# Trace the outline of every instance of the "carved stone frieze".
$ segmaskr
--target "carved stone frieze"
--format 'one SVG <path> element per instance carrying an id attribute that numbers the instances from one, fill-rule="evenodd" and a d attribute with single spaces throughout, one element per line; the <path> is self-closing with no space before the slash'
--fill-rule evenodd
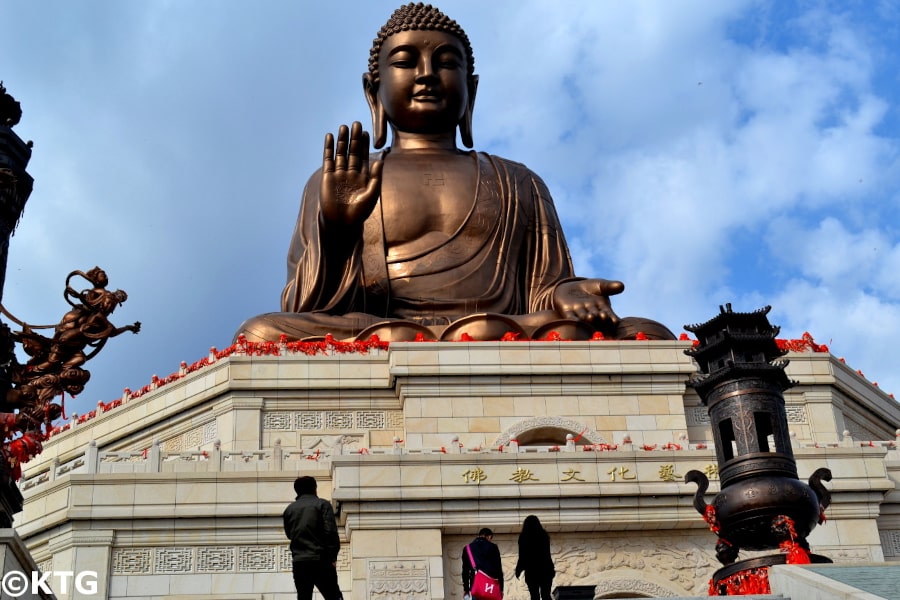
<path id="1" fill-rule="evenodd" d="M 195 427 L 182 433 L 162 441 L 159 445 L 164 452 L 175 453 L 191 450 L 197 450 L 205 443 L 212 441 L 215 437 L 216 433 L 216 421 L 211 422 Z"/>
<path id="2" fill-rule="evenodd" d="M 238 572 L 276 571 L 276 554 L 277 548 L 269 546 L 240 546 L 238 549 Z"/>
<path id="3" fill-rule="evenodd" d="M 325 414 L 325 429 L 352 429 L 354 426 L 354 413 L 350 411 L 327 411 Z"/>
<path id="4" fill-rule="evenodd" d="M 677 596 L 672 591 L 660 585 L 637 578 L 615 578 L 598 582 L 595 587 L 595 598 L 623 597 L 622 594 L 627 594 L 631 596 L 639 594 L 643 597 L 658 598 L 673 597 Z"/>
<path id="5" fill-rule="evenodd" d="M 281 411 L 269 411 L 263 413 L 263 429 L 267 431 L 291 431 L 346 430 L 397 429 L 403 427 L 403 416 L 401 411 L 360 410 L 356 411 L 299 411 L 295 412 Z"/>
<path id="6" fill-rule="evenodd" d="M 152 572 L 153 556 L 153 550 L 146 548 L 118 548 L 113 551 L 112 560 L 112 569 L 114 574 L 143 574 Z"/>
<path id="7" fill-rule="evenodd" d="M 429 578 L 427 561 L 421 560 L 368 560 L 368 598 L 382 598 L 386 600 L 402 599 L 404 600 L 425 599 L 429 598 Z"/>
<path id="8" fill-rule="evenodd" d="M 806 407 L 804 406 L 789 405 L 785 406 L 788 423 L 805 423 L 808 421 Z"/>
<path id="9" fill-rule="evenodd" d="M 356 416 L 356 424 L 358 429 L 384 429 L 386 425 L 386 420 L 384 411 L 357 411 Z"/>
<path id="10" fill-rule="evenodd" d="M 845 426 L 855 440 L 865 441 L 872 440 L 888 439 L 892 436 L 886 436 L 882 434 L 877 434 L 867 427 L 851 418 L 846 413 L 844 416 Z"/>
<path id="11" fill-rule="evenodd" d="M 193 549 L 189 547 L 175 547 L 173 548 L 158 548 L 155 554 L 155 558 L 154 569 L 156 573 L 172 574 L 179 573 L 188 573 L 192 571 L 193 567 Z"/>
<path id="12" fill-rule="evenodd" d="M 720 567 L 706 535 L 673 537 L 661 539 L 654 535 L 632 534 L 627 536 L 615 534 L 596 536 L 558 534 L 551 534 L 551 550 L 557 574 L 552 585 L 559 586 L 597 585 L 597 597 L 624 596 L 676 597 L 706 594 L 708 582 L 713 572 Z M 529 596 L 526 586 L 513 576 L 518 552 L 516 537 L 501 540 L 493 539 L 500 547 L 506 584 L 505 600 L 528 600 Z M 469 538 L 460 538 L 445 544 L 445 581 L 449 582 L 451 594 L 461 595 L 461 554 Z"/>
<path id="13" fill-rule="evenodd" d="M 402 429 L 404 426 L 404 419 L 402 411 L 386 411 L 385 415 L 386 417 L 386 427 L 390 429 Z"/>
<path id="14" fill-rule="evenodd" d="M 291 568 L 291 555 L 286 543 L 275 545 L 225 545 L 136 548 L 114 548 L 112 554 L 112 575 L 157 574 L 281 572 L 289 572 Z M 343 549 L 343 563 L 339 555 L 338 570 L 349 570 L 349 561 Z"/>
<path id="15" fill-rule="evenodd" d="M 292 413 L 286 412 L 267 412 L 263 414 L 263 430 L 284 431 L 289 431 L 293 429 L 293 417 Z"/>
<path id="16" fill-rule="evenodd" d="M 836 563 L 859 563 L 876 561 L 868 547 L 853 547 L 852 548 L 838 547 L 822 546 L 815 548 L 816 552 L 826 555 Z"/>
<path id="17" fill-rule="evenodd" d="M 885 530 L 880 531 L 880 535 L 883 551 L 885 558 L 900 557 L 900 530 Z"/>
<path id="18" fill-rule="evenodd" d="M 686 407 L 685 411 L 686 423 L 689 426 L 701 426 L 710 424 L 708 409 L 703 406 L 698 407 Z"/>
<path id="19" fill-rule="evenodd" d="M 235 548 L 227 546 L 211 546 L 209 547 L 202 547 L 197 549 L 197 572 L 233 572 L 235 565 Z"/>

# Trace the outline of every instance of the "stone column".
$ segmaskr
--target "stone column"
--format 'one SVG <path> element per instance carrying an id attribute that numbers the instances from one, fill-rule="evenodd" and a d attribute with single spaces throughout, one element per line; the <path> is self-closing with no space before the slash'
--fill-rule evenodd
<path id="1" fill-rule="evenodd" d="M 231 449 L 238 451 L 249 450 L 260 450 L 262 442 L 262 416 L 263 400 L 259 398 L 234 398 L 233 403 L 233 410 L 232 414 L 233 422 L 232 432 L 233 438 Z"/>
<path id="2" fill-rule="evenodd" d="M 352 591 L 348 598 L 355 600 L 384 600 L 401 596 L 408 599 L 439 600 L 445 599 L 441 531 L 436 529 L 371 530 L 352 530 L 350 537 Z"/>
<path id="3" fill-rule="evenodd" d="M 58 600 L 90 598 L 106 598 L 109 594 L 111 552 L 115 534 L 114 530 L 73 530 L 69 529 L 51 538 L 49 544 L 53 559 L 52 563 L 54 575 L 50 581 Z M 60 573 L 72 572 L 66 583 L 65 592 L 60 584 Z M 84 589 L 80 591 L 76 585 L 79 581 Z M 91 585 L 96 585 L 95 592 L 90 589 Z"/>

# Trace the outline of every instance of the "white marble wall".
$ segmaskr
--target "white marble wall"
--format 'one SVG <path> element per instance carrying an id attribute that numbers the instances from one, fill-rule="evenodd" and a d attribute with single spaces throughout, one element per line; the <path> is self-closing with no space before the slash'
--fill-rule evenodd
<path id="1" fill-rule="evenodd" d="M 694 370 L 684 342 L 394 343 L 389 350 L 331 356 L 229 357 L 70 428 L 46 442 L 44 453 L 25 467 L 25 510 L 15 518 L 18 531 L 39 563 L 60 570 L 96 565 L 103 572 L 104 595 L 113 598 L 156 598 L 189 593 L 198 597 L 291 598 L 290 560 L 279 516 L 292 497 L 291 481 L 301 472 L 317 476 L 321 496 L 333 499 L 339 511 L 344 543 L 339 563 L 342 588 L 353 598 L 389 598 L 403 585 L 410 598 L 459 598 L 457 552 L 481 525 L 496 529 L 508 562 L 523 516 L 537 513 L 552 534 L 561 569 L 559 583 L 589 582 L 607 593 L 694 594 L 718 565 L 709 562 L 716 539 L 690 505 L 694 489 L 682 482 L 685 471 L 699 468 L 714 476 L 715 457 L 704 407 L 685 383 Z M 830 354 L 792 354 L 789 376 L 800 383 L 785 396 L 801 478 L 823 465 L 832 468 L 834 500 L 827 523 L 810 538 L 815 550 L 844 561 L 883 560 L 882 543 L 900 530 L 900 497 L 893 490 L 900 468 L 888 443 L 900 418 L 896 403 Z M 510 599 L 523 597 L 523 584 L 510 579 Z M 900 543 L 890 546 L 889 559 L 900 558 Z"/>

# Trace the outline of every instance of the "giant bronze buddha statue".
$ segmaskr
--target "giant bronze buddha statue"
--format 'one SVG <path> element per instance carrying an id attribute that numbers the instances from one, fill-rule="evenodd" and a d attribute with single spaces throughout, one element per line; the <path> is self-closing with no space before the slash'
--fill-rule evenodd
<path id="1" fill-rule="evenodd" d="M 622 282 L 576 277 L 554 204 L 544 182 L 524 165 L 485 153 L 457 148 L 457 130 L 464 146 L 473 147 L 472 116 L 478 81 L 469 39 L 460 26 L 432 6 L 419 3 L 399 7 L 377 34 L 362 83 L 372 117 L 373 145 L 382 152 L 370 157 L 370 136 L 357 121 L 325 136 L 323 163 L 307 182 L 288 256 L 288 272 L 280 312 L 260 315 L 244 322 L 236 333 L 251 341 L 295 340 L 331 334 L 338 339 L 366 339 L 374 333 L 385 340 L 540 338 L 555 330 L 563 337 L 583 339 L 600 334 L 607 338 L 626 339 L 642 334 L 650 339 L 673 339 L 672 333 L 658 322 L 632 317 L 620 319 L 611 308 L 609 297 L 624 291 Z M 390 127 L 391 145 L 385 147 Z"/>

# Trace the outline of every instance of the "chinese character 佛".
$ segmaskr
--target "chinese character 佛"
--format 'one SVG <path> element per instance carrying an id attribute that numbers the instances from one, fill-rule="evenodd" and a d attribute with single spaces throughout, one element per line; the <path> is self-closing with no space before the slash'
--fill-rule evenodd
<path id="1" fill-rule="evenodd" d="M 467 470 L 461 475 L 466 483 L 476 482 L 474 483 L 479 484 L 487 478 L 487 476 L 484 471 L 480 468 L 473 469 Z"/>

